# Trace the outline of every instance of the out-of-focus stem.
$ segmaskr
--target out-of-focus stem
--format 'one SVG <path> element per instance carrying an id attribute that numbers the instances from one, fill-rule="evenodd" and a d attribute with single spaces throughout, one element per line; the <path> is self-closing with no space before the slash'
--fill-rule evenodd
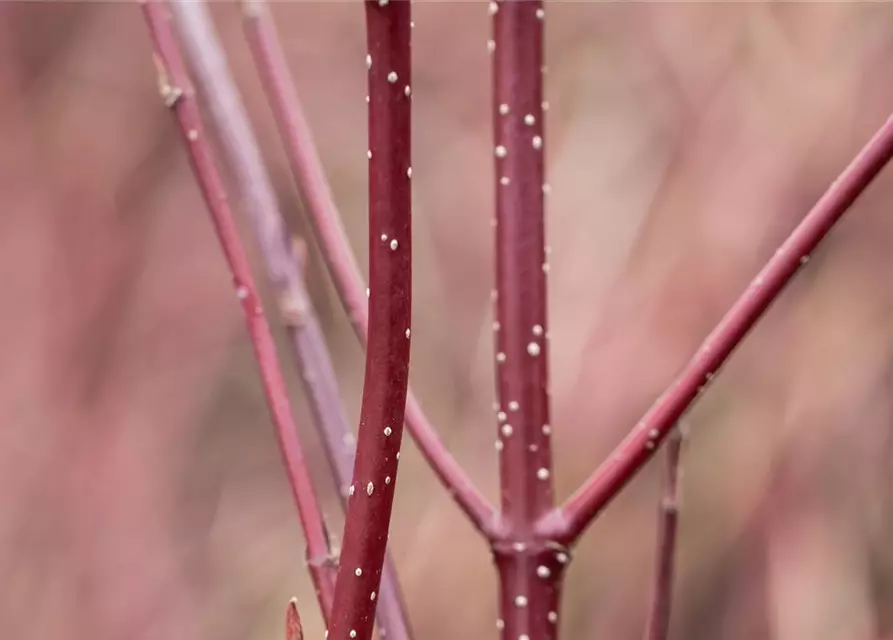
<path id="1" fill-rule="evenodd" d="M 408 88 L 411 81 L 411 6 L 409 2 L 366 2 L 367 48 L 373 62 L 369 68 L 369 147 L 372 156 L 369 165 L 369 263 L 370 281 L 369 318 L 365 376 L 353 482 L 351 486 L 333 609 L 328 637 L 333 640 L 368 640 L 371 636 L 382 565 L 385 558 L 403 428 L 408 383 L 411 334 L 411 102 Z"/>
<path id="2" fill-rule="evenodd" d="M 265 396 L 277 434 L 290 485 L 305 535 L 311 575 L 324 616 L 328 620 L 334 596 L 334 578 L 323 517 L 315 495 L 291 411 L 287 390 L 279 365 L 274 343 L 250 269 L 249 263 L 230 209 L 211 146 L 206 138 L 199 111 L 165 7 L 158 0 L 141 3 L 155 51 L 161 95 L 174 117 L 181 133 L 194 174 L 199 185 L 231 273 L 237 296 L 241 303 L 255 356 L 260 370 Z"/>
<path id="3" fill-rule="evenodd" d="M 286 618 L 286 640 L 303 640 L 303 631 L 296 599 L 292 599 L 287 605 Z"/>
<path id="4" fill-rule="evenodd" d="M 323 443 L 332 476 L 345 508 L 354 462 L 354 441 L 340 395 L 334 368 L 318 321 L 304 284 L 301 260 L 288 234 L 285 222 L 279 208 L 274 188 L 264 165 L 260 149 L 205 4 L 199 0 L 175 0 L 171 6 L 179 26 L 184 48 L 200 89 L 205 96 L 221 142 L 225 160 L 231 168 L 239 189 L 247 201 L 246 211 L 252 224 L 269 275 L 280 301 L 280 317 L 287 330 L 295 362 L 299 369 L 316 429 Z M 389 638 L 401 640 L 411 638 L 393 563 L 388 556 L 385 563 L 378 606 L 379 625 Z"/>
<path id="5" fill-rule="evenodd" d="M 544 195 L 545 176 L 543 110 L 543 5 L 542 1 L 490 3 L 493 25 L 493 107 L 496 207 L 496 288 L 493 293 L 495 309 L 494 332 L 498 402 L 496 447 L 499 453 L 502 515 L 508 531 L 507 540 L 493 546 L 500 577 L 500 604 L 504 638 L 545 638 L 556 635 L 560 587 L 567 550 L 535 535 L 535 523 L 553 507 L 548 368 L 548 337 L 546 284 L 548 264 L 545 248 Z"/>
<path id="6" fill-rule="evenodd" d="M 368 321 L 367 304 L 362 279 L 349 245 L 309 127 L 306 120 L 267 6 L 262 0 L 243 0 L 245 31 L 255 65 L 271 107 L 293 175 L 302 195 L 329 270 L 352 325 L 359 338 L 366 342 Z M 446 449 L 411 392 L 407 398 L 406 415 L 407 426 L 419 449 L 450 494 L 476 527 L 491 539 L 499 537 L 501 528 L 494 509 L 475 487 L 468 476 Z M 411 93 L 408 83 L 400 83 L 401 90 Z"/>
<path id="7" fill-rule="evenodd" d="M 665 448 L 666 454 L 666 467 L 659 509 L 657 560 L 651 604 L 646 626 L 645 640 L 666 640 L 669 630 L 669 624 L 672 600 L 672 591 L 679 507 L 679 489 L 678 485 L 679 469 L 683 435 L 678 425 L 668 436 Z"/>
<path id="8" fill-rule="evenodd" d="M 564 506 L 546 515 L 538 525 L 540 533 L 567 544 L 573 542 L 600 511 L 604 508 L 651 457 L 659 445 L 683 414 L 700 395 L 737 346 L 800 268 L 808 262 L 809 256 L 858 197 L 893 157 L 893 118 L 889 118 L 831 186 L 776 252 L 700 347 L 683 371 L 638 423 L 627 437 Z"/>

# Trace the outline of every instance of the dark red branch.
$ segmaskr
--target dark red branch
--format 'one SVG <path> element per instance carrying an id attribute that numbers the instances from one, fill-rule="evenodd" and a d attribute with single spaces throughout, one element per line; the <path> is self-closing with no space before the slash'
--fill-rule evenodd
<path id="1" fill-rule="evenodd" d="M 549 407 L 547 302 L 546 289 L 548 265 L 545 247 L 544 201 L 545 182 L 543 96 L 543 2 L 492 2 L 490 6 L 493 23 L 493 105 L 496 207 L 496 288 L 493 293 L 495 309 L 495 364 L 498 398 L 496 447 L 499 452 L 502 515 L 508 530 L 508 540 L 493 546 L 500 575 L 501 617 L 506 638 L 550 638 L 556 634 L 560 586 L 567 550 L 536 537 L 534 523 L 553 508 L 552 470 Z"/>
<path id="2" fill-rule="evenodd" d="M 540 532 L 566 544 L 573 542 L 593 519 L 651 457 L 668 432 L 700 394 L 744 337 L 784 288 L 835 224 L 889 161 L 893 155 L 893 117 L 887 121 L 838 178 L 782 245 L 704 342 L 679 376 L 637 424 L 628 436 L 568 502 L 542 519 L 538 528 Z"/>
<path id="3" fill-rule="evenodd" d="M 368 317 L 364 285 L 344 232 L 336 206 L 299 99 L 267 7 L 262 0 L 244 0 L 245 31 L 256 68 L 271 106 L 292 172 L 300 189 L 331 275 L 355 331 L 360 339 L 366 342 Z M 492 507 L 474 486 L 469 477 L 447 451 L 416 400 L 410 392 L 405 412 L 407 427 L 423 455 L 453 498 L 479 530 L 491 539 L 500 536 L 499 522 Z"/>
<path id="4" fill-rule="evenodd" d="M 410 2 L 366 2 L 367 45 L 372 61 L 368 73 L 369 96 L 369 147 L 372 155 L 369 166 L 369 264 L 370 280 L 369 319 L 364 388 L 353 482 L 349 501 L 329 635 L 330 640 L 367 640 L 371 637 L 382 566 L 386 552 L 403 426 L 409 373 L 411 306 L 411 102 L 408 88 L 411 82 Z"/>
<path id="5" fill-rule="evenodd" d="M 547 361 L 546 278 L 548 266 L 544 246 L 544 160 L 542 94 L 542 20 L 537 17 L 542 2 L 501 2 L 493 17 L 496 48 L 494 54 L 494 110 L 496 186 L 496 257 L 495 324 L 496 372 L 499 405 L 498 424 L 503 516 L 514 535 L 532 535 L 534 521 L 553 506 Z"/>
<path id="6" fill-rule="evenodd" d="M 211 146 L 207 141 L 194 96 L 165 7 L 157 0 L 141 3 L 155 50 L 161 95 L 174 117 L 184 141 L 192 168 L 200 187 L 232 276 L 236 293 L 243 310 L 249 334 L 261 375 L 266 399 L 277 434 L 289 481 L 306 539 L 310 570 L 324 616 L 328 617 L 334 596 L 334 582 L 324 522 L 312 485 L 292 415 L 287 391 L 279 365 L 274 343 L 251 272 L 249 263 L 228 203 L 222 180 L 215 162 Z"/>
<path id="7" fill-rule="evenodd" d="M 288 334 L 295 362 L 299 370 L 314 421 L 328 459 L 328 466 L 345 508 L 354 465 L 354 440 L 339 392 L 338 383 L 320 325 L 305 287 L 301 257 L 289 235 L 278 205 L 275 190 L 264 165 L 260 149 L 205 4 L 195 0 L 176 0 L 171 5 L 180 28 L 184 47 L 200 88 L 206 99 L 222 145 L 223 157 L 231 169 L 241 194 L 271 281 L 274 285 L 280 304 L 280 318 Z M 378 619 L 380 627 L 392 640 L 405 640 L 411 637 L 410 629 L 392 560 L 388 556 L 382 577 L 381 594 L 378 600 Z"/>
<path id="8" fill-rule="evenodd" d="M 646 625 L 645 640 L 664 640 L 668 637 L 671 606 L 679 506 L 679 494 L 678 479 L 683 435 L 678 426 L 667 437 L 666 452 L 666 466 L 658 517 L 657 561 L 650 609 Z"/>

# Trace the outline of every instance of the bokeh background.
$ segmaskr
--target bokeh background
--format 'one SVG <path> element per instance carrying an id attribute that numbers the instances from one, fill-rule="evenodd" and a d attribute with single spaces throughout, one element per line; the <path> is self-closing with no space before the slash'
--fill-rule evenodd
<path id="1" fill-rule="evenodd" d="M 311 638 L 322 634 L 303 561 L 303 545 L 230 281 L 169 114 L 160 104 L 146 31 L 135 3 L 0 2 L 0 464 L 0 637 L 87 640 L 281 639 L 284 602 L 297 594 Z M 547 2 L 549 233 L 551 247 L 550 306 L 557 490 L 562 498 L 574 490 L 649 406 L 765 260 L 892 110 L 893 5 L 885 4 L 590 3 Z M 890 428 L 893 415 L 892 171 L 873 185 L 744 344 L 689 417 L 672 637 L 689 639 L 880 640 L 893 637 L 893 519 Z M 489 496 L 496 497 L 490 303 L 493 187 L 486 2 L 419 2 L 415 10 L 414 130 L 415 274 L 412 384 L 449 447 Z M 366 160 L 363 11 L 356 2 L 276 2 L 274 13 L 353 247 L 365 265 Z M 401 467 L 391 543 L 419 639 L 495 637 L 496 583 L 488 553 L 407 441 Z M 562 637 L 641 638 L 653 566 L 659 466 L 651 465 L 632 484 L 578 545 L 566 588 Z M 363 361 L 312 239 L 242 38 L 237 6 L 219 1 L 213 9 L 295 235 L 309 242 L 309 285 L 335 360 L 350 416 L 358 417 Z M 333 532 L 342 522 L 296 378 L 289 373 L 301 427 Z"/>

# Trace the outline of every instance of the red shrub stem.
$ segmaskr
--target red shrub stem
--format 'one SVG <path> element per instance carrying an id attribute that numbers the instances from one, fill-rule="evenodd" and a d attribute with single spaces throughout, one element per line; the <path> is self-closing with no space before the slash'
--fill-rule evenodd
<path id="1" fill-rule="evenodd" d="M 287 605 L 286 616 L 286 640 L 303 640 L 303 630 L 296 599 L 292 599 Z"/>
<path id="2" fill-rule="evenodd" d="M 268 9 L 263 0 L 244 0 L 245 31 L 255 65 L 271 107 L 293 175 L 299 187 L 329 270 L 352 325 L 359 338 L 366 343 L 368 322 L 367 303 L 362 279 L 348 242 L 338 212 L 295 87 L 288 71 L 287 63 Z M 452 497 L 476 527 L 491 539 L 500 536 L 500 527 L 494 509 L 475 487 L 466 473 L 448 452 L 411 392 L 407 398 L 406 415 L 407 427 L 423 455 Z"/>
<path id="3" fill-rule="evenodd" d="M 279 365 L 274 343 L 251 272 L 249 263 L 228 203 L 222 180 L 200 118 L 200 114 L 165 7 L 159 0 L 151 0 L 141 3 L 155 51 L 161 93 L 166 105 L 173 114 L 184 142 L 192 168 L 198 182 L 231 273 L 236 291 L 243 310 L 251 342 L 261 375 L 265 396 L 277 434 L 290 485 L 305 535 L 311 574 L 324 615 L 328 617 L 334 597 L 333 570 L 327 560 L 330 556 L 323 518 L 313 488 L 291 411 L 287 390 Z"/>
<path id="4" fill-rule="evenodd" d="M 676 426 L 669 434 L 665 448 L 666 456 L 666 465 L 658 516 L 657 562 L 651 603 L 646 624 L 645 640 L 666 640 L 668 636 L 671 607 L 679 507 L 679 469 L 683 437 L 680 427 Z"/>
<path id="5" fill-rule="evenodd" d="M 543 2 L 504 1 L 490 4 L 494 34 L 490 46 L 493 59 L 493 106 L 496 207 L 496 277 L 494 325 L 498 403 L 496 444 L 500 462 L 501 509 L 510 539 L 493 546 L 500 575 L 500 603 L 504 638 L 547 638 L 555 636 L 560 585 L 567 550 L 536 537 L 535 523 L 553 508 L 553 495 L 549 408 L 547 296 L 546 291 L 548 264 L 545 248 L 544 199 L 545 182 L 543 96 Z"/>
<path id="6" fill-rule="evenodd" d="M 411 6 L 409 2 L 366 2 L 367 48 L 373 62 L 368 69 L 369 103 L 369 267 L 370 279 L 369 318 L 365 376 L 353 482 L 349 500 L 329 636 L 331 640 L 367 640 L 371 637 L 382 566 L 385 556 L 398 467 L 408 384 L 411 332 L 411 101 L 409 88 L 411 83 Z"/>
<path id="7" fill-rule="evenodd" d="M 776 252 L 704 342 L 677 378 L 637 424 L 626 438 L 563 507 L 545 515 L 538 527 L 539 532 L 566 544 L 574 542 L 597 514 L 603 509 L 650 458 L 676 422 L 699 396 L 737 346 L 836 223 L 890 160 L 893 155 L 893 118 L 891 116 L 837 179 Z"/>
<path id="8" fill-rule="evenodd" d="M 231 169 L 240 192 L 247 204 L 245 208 L 280 304 L 280 318 L 288 334 L 292 354 L 299 371 L 314 421 L 328 459 L 328 466 L 345 509 L 354 465 L 354 439 L 340 395 L 336 374 L 317 318 L 304 284 L 303 266 L 280 211 L 274 187 L 264 165 L 261 152 L 206 5 L 199 0 L 176 0 L 170 4 L 180 29 L 183 46 L 201 92 L 205 97 L 221 143 L 224 159 Z M 392 639 L 403 640 L 411 637 L 393 562 L 388 556 L 382 576 L 381 594 L 378 600 L 378 618 L 380 627 Z"/>

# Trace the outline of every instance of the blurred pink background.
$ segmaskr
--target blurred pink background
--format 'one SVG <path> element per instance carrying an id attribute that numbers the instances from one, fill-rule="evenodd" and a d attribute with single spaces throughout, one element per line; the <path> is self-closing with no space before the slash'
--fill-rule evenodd
<path id="1" fill-rule="evenodd" d="M 0 340 L 0 637 L 88 640 L 281 639 L 285 601 L 297 594 L 310 638 L 322 634 L 303 561 L 303 544 L 229 278 L 170 116 L 160 103 L 145 27 L 134 3 L 0 2 L 0 262 L 5 290 Z M 550 1 L 547 8 L 550 301 L 557 490 L 562 498 L 571 493 L 635 422 L 776 247 L 893 108 L 893 6 L 882 4 L 606 4 Z M 725 368 L 711 390 L 689 415 L 673 637 L 690 639 L 875 640 L 893 637 L 893 576 L 890 431 L 893 412 L 892 172 L 880 177 Z M 486 2 L 418 2 L 415 9 L 414 129 L 415 269 L 412 384 L 449 447 L 489 496 L 496 496 L 490 304 L 493 184 Z M 418 639 L 495 638 L 496 582 L 487 551 L 408 442 L 404 453 L 391 540 Z M 364 265 L 366 157 L 363 12 L 357 3 L 279 2 L 273 11 L 353 245 Z M 579 544 L 566 586 L 562 637 L 640 639 L 653 567 L 658 478 L 654 465 L 640 475 Z M 337 365 L 350 416 L 357 418 L 363 359 L 315 249 L 246 49 L 235 5 L 219 2 L 213 9 L 295 232 L 310 242 L 309 284 Z M 334 532 L 343 521 L 318 454 L 313 467 Z M 298 385 L 288 371 L 308 449 L 320 451 Z"/>

